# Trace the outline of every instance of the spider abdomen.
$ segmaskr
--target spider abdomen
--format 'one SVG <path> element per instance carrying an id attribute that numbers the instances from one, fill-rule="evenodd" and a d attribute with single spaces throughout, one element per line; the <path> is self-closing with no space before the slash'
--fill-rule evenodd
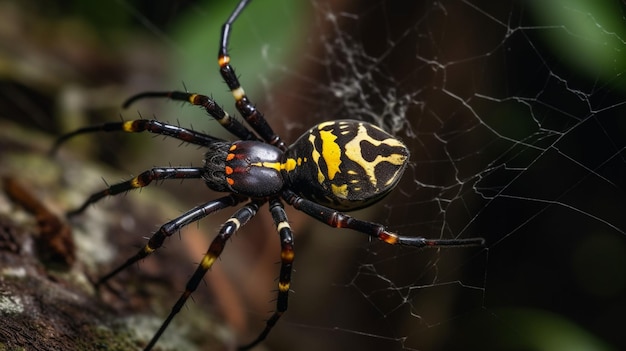
<path id="1" fill-rule="evenodd" d="M 366 122 L 351 120 L 337 120 L 319 124 L 307 131 L 286 151 L 286 160 L 305 160 L 292 171 L 283 173 L 289 184 L 291 189 L 303 197 L 338 210 L 346 211 L 359 209 L 368 206 L 384 197 L 396 186 L 406 167 L 409 155 L 408 149 L 401 141 L 379 128 Z"/>

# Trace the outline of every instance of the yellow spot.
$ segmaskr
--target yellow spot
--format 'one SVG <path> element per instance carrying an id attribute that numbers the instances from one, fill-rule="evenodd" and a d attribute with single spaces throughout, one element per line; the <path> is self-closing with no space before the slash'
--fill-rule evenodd
<path id="1" fill-rule="evenodd" d="M 375 146 L 379 146 L 383 144 L 394 147 L 405 148 L 404 144 L 398 140 L 393 138 L 388 138 L 381 141 L 373 138 L 367 133 L 367 129 L 363 124 L 359 124 L 357 135 L 349 142 L 345 146 L 345 153 L 348 158 L 358 164 L 366 173 L 371 183 L 375 188 L 377 184 L 377 179 L 375 175 L 375 169 L 378 164 L 385 162 L 400 166 L 406 161 L 407 157 L 406 155 L 398 154 L 392 154 L 386 157 L 378 155 L 372 162 L 368 161 L 363 158 L 362 151 L 360 144 L 363 140 Z M 404 167 L 398 167 L 396 173 L 387 180 L 386 185 L 393 183 L 396 179 L 398 174 Z"/>
<path id="2" fill-rule="evenodd" d="M 220 67 L 222 67 L 226 65 L 230 62 L 230 57 L 228 56 L 220 56 L 218 59 L 218 63 Z"/>
<path id="3" fill-rule="evenodd" d="M 321 130 L 326 127 L 331 126 L 336 124 L 337 123 L 333 121 L 329 121 L 327 122 L 323 122 L 318 125 L 318 129 Z"/>
<path id="4" fill-rule="evenodd" d="M 289 228 L 290 230 L 290 227 L 288 223 L 284 221 L 280 222 L 277 226 L 277 230 L 279 233 L 282 229 L 286 228 Z"/>
<path id="5" fill-rule="evenodd" d="M 279 171 L 283 170 L 287 171 L 291 171 L 295 169 L 297 165 L 299 165 L 298 161 L 297 161 L 293 159 L 286 159 L 288 160 L 284 163 L 276 162 L 258 162 L 250 163 L 251 166 L 270 168 Z"/>
<path id="6" fill-rule="evenodd" d="M 231 91 L 235 100 L 238 101 L 240 101 L 245 95 L 243 88 L 239 87 Z"/>
<path id="7" fill-rule="evenodd" d="M 335 141 L 338 138 L 332 132 L 328 131 L 324 131 L 320 130 L 320 136 L 322 140 L 322 155 L 326 163 L 328 171 L 328 176 L 330 180 L 334 179 L 335 175 L 339 172 L 339 167 L 341 163 L 341 150 L 339 146 Z"/>
<path id="8" fill-rule="evenodd" d="M 143 184 L 138 177 L 135 177 L 131 180 L 130 185 L 134 188 L 138 188 L 143 186 Z"/>
<path id="9" fill-rule="evenodd" d="M 156 250 L 154 249 L 148 245 L 145 245 L 143 251 L 144 253 L 149 254 L 150 254 Z"/>
<path id="10" fill-rule="evenodd" d="M 226 222 L 230 222 L 234 224 L 235 226 L 235 230 L 238 230 L 240 227 L 241 226 L 241 222 L 236 218 L 231 218 Z"/>
<path id="11" fill-rule="evenodd" d="M 279 281 L 278 286 L 279 291 L 285 293 L 289 291 L 290 283 L 286 282 L 280 282 Z"/>
<path id="12" fill-rule="evenodd" d="M 125 132 L 133 132 L 134 130 L 134 121 L 125 121 L 122 126 L 122 130 Z"/>
<path id="13" fill-rule="evenodd" d="M 336 184 L 331 184 L 331 188 L 333 193 L 334 194 L 339 198 L 347 199 L 348 188 L 347 190 L 347 184 L 345 184 L 340 186 L 334 185 Z"/>
<path id="14" fill-rule="evenodd" d="M 225 112 L 223 117 L 218 119 L 218 122 L 222 125 L 226 126 L 231 123 L 231 119 L 229 114 Z"/>
<path id="15" fill-rule="evenodd" d="M 206 254 L 203 258 L 200 264 L 200 266 L 204 269 L 208 270 L 211 267 L 214 262 L 216 258 L 216 257 L 212 255 Z"/>
<path id="16" fill-rule="evenodd" d="M 229 151 L 232 151 L 236 149 L 237 148 L 236 144 L 233 144 L 229 149 Z"/>
<path id="17" fill-rule="evenodd" d="M 295 159 L 289 158 L 288 158 L 285 163 L 281 165 L 282 168 L 287 171 L 291 171 L 296 168 L 297 162 Z"/>
<path id="18" fill-rule="evenodd" d="M 188 99 L 189 102 L 193 104 L 198 95 L 196 94 L 191 94 Z"/>

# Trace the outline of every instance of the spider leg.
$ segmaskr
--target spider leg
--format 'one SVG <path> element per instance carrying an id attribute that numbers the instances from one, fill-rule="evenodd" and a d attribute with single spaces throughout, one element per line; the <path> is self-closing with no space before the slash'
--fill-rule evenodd
<path id="1" fill-rule="evenodd" d="M 387 231 L 381 224 L 362 220 L 352 217 L 343 213 L 300 197 L 290 190 L 283 190 L 282 195 L 286 202 L 295 208 L 324 223 L 336 228 L 349 228 L 368 235 L 393 245 L 403 245 L 417 247 L 449 247 L 472 246 L 484 246 L 484 238 L 452 239 L 429 239 L 422 237 L 415 237 L 401 236 L 395 233 Z"/>
<path id="2" fill-rule="evenodd" d="M 178 231 L 183 227 L 191 223 L 199 220 L 210 214 L 214 213 L 228 207 L 236 206 L 242 199 L 233 195 L 229 195 L 206 203 L 190 210 L 178 217 L 162 225 L 150 238 L 147 244 L 142 248 L 133 256 L 109 273 L 102 277 L 96 282 L 96 286 L 99 286 L 121 271 L 149 255 L 162 246 L 165 239 Z"/>
<path id="3" fill-rule="evenodd" d="M 167 98 L 172 100 L 185 102 L 201 107 L 231 133 L 242 140 L 257 140 L 257 137 L 239 121 L 233 118 L 218 105 L 214 100 L 209 97 L 204 95 L 179 91 L 171 91 L 167 92 L 143 92 L 132 96 L 124 102 L 123 107 L 127 108 L 133 103 L 138 100 L 146 98 Z"/>
<path id="4" fill-rule="evenodd" d="M 144 351 L 151 350 L 174 317 L 181 309 L 193 291 L 195 291 L 205 274 L 222 252 L 228 240 L 239 228 L 247 223 L 256 213 L 259 207 L 264 202 L 259 202 L 253 201 L 235 212 L 232 217 L 225 222 L 221 228 L 218 234 L 212 242 L 206 253 L 194 273 L 188 281 L 185 290 L 172 308 L 168 316 L 159 329 L 145 348 Z"/>
<path id="5" fill-rule="evenodd" d="M 238 350 L 247 350 L 252 348 L 265 339 L 271 330 L 282 315 L 288 309 L 288 294 L 291 281 L 291 277 L 294 255 L 293 235 L 287 219 L 282 202 L 277 198 L 270 201 L 270 210 L 280 238 L 281 246 L 281 265 L 278 283 L 278 289 L 276 306 L 276 310 L 266 322 L 266 326 L 258 336 L 251 342 L 238 348 Z"/>
<path id="6" fill-rule="evenodd" d="M 166 168 L 153 168 L 143 172 L 137 176 L 129 180 L 112 185 L 105 189 L 93 194 L 79 207 L 68 212 L 66 216 L 70 217 L 82 213 L 88 206 L 108 196 L 111 196 L 126 192 L 133 189 L 144 187 L 148 185 L 155 180 L 183 179 L 190 178 L 202 178 L 203 174 L 203 168 L 199 167 L 168 167 Z"/>
<path id="7" fill-rule="evenodd" d="M 287 147 L 283 140 L 275 133 L 267 122 L 263 115 L 246 96 L 245 92 L 241 86 L 233 68 L 230 64 L 230 57 L 228 53 L 228 48 L 231 28 L 236 19 L 244 10 L 251 0 L 241 0 L 222 27 L 220 45 L 218 56 L 218 63 L 220 67 L 220 73 L 231 91 L 235 100 L 237 109 L 248 123 L 266 142 L 279 148 L 285 151 Z"/>
<path id="8" fill-rule="evenodd" d="M 185 128 L 154 120 L 140 119 L 121 122 L 111 122 L 93 126 L 84 127 L 68 133 L 58 138 L 52 148 L 50 154 L 55 154 L 59 147 L 68 140 L 78 135 L 96 132 L 123 132 L 134 133 L 147 131 L 151 133 L 167 136 L 190 143 L 203 146 L 207 146 L 217 141 L 223 141 L 223 140 L 198 132 Z"/>

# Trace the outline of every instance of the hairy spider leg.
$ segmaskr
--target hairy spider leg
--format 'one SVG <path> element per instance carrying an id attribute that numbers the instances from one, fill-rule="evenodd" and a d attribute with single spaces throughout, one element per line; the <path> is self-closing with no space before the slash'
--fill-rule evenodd
<path id="1" fill-rule="evenodd" d="M 237 18 L 249 3 L 251 0 L 241 0 L 222 27 L 218 58 L 218 63 L 220 67 L 220 73 L 231 91 L 235 100 L 237 109 L 252 128 L 262 139 L 284 151 L 287 147 L 283 140 L 275 133 L 262 114 L 247 97 L 231 65 L 227 47 L 229 42 L 231 27 Z M 212 99 L 205 95 L 178 91 L 162 92 L 151 91 L 137 94 L 130 97 L 122 106 L 126 108 L 136 101 L 145 98 L 168 98 L 172 100 L 187 102 L 204 108 L 208 114 L 212 116 L 227 130 L 242 140 L 257 140 L 257 137 L 238 121 L 232 118 Z"/>
<path id="2" fill-rule="evenodd" d="M 220 67 L 220 73 L 234 97 L 237 109 L 251 127 L 268 143 L 275 146 L 284 151 L 287 147 L 283 140 L 275 133 L 267 122 L 263 115 L 248 98 L 237 77 L 233 68 L 230 64 L 230 57 L 228 54 L 228 48 L 231 28 L 236 19 L 250 2 L 252 0 L 242 0 L 222 26 L 221 31 L 220 47 L 218 54 L 218 63 Z"/>
<path id="3" fill-rule="evenodd" d="M 179 91 L 170 91 L 164 92 L 151 91 L 140 93 L 132 96 L 124 102 L 123 107 L 127 108 L 132 104 L 138 100 L 146 98 L 165 98 L 176 101 L 181 101 L 202 107 L 205 111 L 222 125 L 228 131 L 242 140 L 258 140 L 257 136 L 248 129 L 238 120 L 233 118 L 226 112 L 211 98 L 205 95 L 198 94 Z"/>
<path id="4" fill-rule="evenodd" d="M 450 239 L 429 239 L 422 237 L 414 237 L 400 236 L 395 233 L 387 231 L 384 226 L 377 223 L 361 220 L 350 216 L 343 213 L 300 197 L 290 190 L 286 189 L 282 191 L 282 195 L 286 202 L 298 210 L 303 212 L 316 219 L 334 228 L 347 228 L 352 229 L 378 239 L 392 245 L 401 245 L 417 247 L 431 247 L 435 248 L 446 247 L 479 246 L 484 246 L 484 238 Z"/>
<path id="5" fill-rule="evenodd" d="M 194 144 L 203 146 L 207 146 L 217 141 L 223 141 L 223 140 L 198 132 L 185 128 L 154 120 L 142 119 L 133 120 L 118 122 L 110 122 L 99 125 L 84 127 L 68 133 L 58 138 L 49 153 L 53 156 L 61 145 L 73 137 L 84 134 L 98 132 L 122 132 L 135 133 L 147 131 L 151 133 L 158 134 L 170 137 Z"/>
<path id="6" fill-rule="evenodd" d="M 78 208 L 67 212 L 67 216 L 71 217 L 81 213 L 90 205 L 108 196 L 111 196 L 126 192 L 133 189 L 145 187 L 155 180 L 183 179 L 192 178 L 202 178 L 203 172 L 203 168 L 199 167 L 170 167 L 164 168 L 156 167 L 141 173 L 135 177 L 126 181 L 114 184 L 103 190 L 93 194 Z"/>
<path id="7" fill-rule="evenodd" d="M 271 214 L 280 238 L 281 250 L 281 264 L 278 282 L 278 288 L 276 304 L 276 310 L 266 322 L 266 326 L 258 336 L 250 343 L 239 347 L 238 350 L 247 350 L 252 348 L 265 339 L 278 320 L 288 308 L 288 295 L 291 282 L 291 275 L 293 266 L 294 252 L 293 235 L 286 216 L 283 205 L 280 200 L 277 198 L 271 200 L 270 207 Z"/>
<path id="8" fill-rule="evenodd" d="M 249 203 L 235 212 L 232 217 L 223 224 L 217 236 L 215 237 L 194 273 L 188 281 L 185 290 L 172 308 L 168 316 L 159 329 L 145 348 L 144 351 L 151 350 L 174 317 L 181 309 L 189 297 L 196 289 L 206 273 L 221 254 L 228 240 L 240 227 L 244 225 L 257 213 L 259 206 L 263 204 L 264 200 L 259 202 L 255 201 Z M 183 225 L 199 219 L 194 217 L 191 221 L 187 221 Z M 147 245 L 145 249 L 139 252 L 143 253 L 149 250 Z M 204 217 L 199 215 L 195 217 Z M 171 226 L 176 227 L 177 225 Z"/>
<path id="9" fill-rule="evenodd" d="M 150 238 L 147 244 L 125 262 L 107 274 L 102 277 L 96 282 L 96 286 L 101 285 L 121 271 L 149 255 L 162 246 L 165 239 L 178 231 L 183 227 L 189 224 L 197 221 L 211 214 L 226 208 L 234 206 L 241 202 L 243 199 L 234 195 L 229 195 L 206 203 L 193 208 L 180 216 L 162 225 Z"/>

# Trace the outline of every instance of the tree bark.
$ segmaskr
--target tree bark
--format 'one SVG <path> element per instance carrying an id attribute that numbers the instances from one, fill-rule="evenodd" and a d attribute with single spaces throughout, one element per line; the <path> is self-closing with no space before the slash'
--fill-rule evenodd
<path id="1" fill-rule="evenodd" d="M 156 259 L 152 258 L 115 276 L 107 286 L 96 290 L 92 282 L 132 255 L 145 236 L 166 218 L 163 214 L 172 212 L 175 201 L 157 197 L 162 196 L 158 190 L 151 190 L 149 196 L 119 196 L 90 207 L 84 214 L 69 222 L 63 216 L 64 211 L 87 198 L 90 193 L 104 188 L 103 182 L 93 182 L 94 174 L 110 179 L 119 179 L 119 176 L 106 175 L 103 167 L 74 159 L 67 153 L 54 158 L 47 155 L 51 140 L 0 120 L 0 175 L 4 178 L 3 186 L 15 187 L 15 181 L 32 197 L 30 205 L 3 190 L 0 194 L 0 350 L 140 350 L 153 335 L 179 294 L 191 269 L 182 259 L 183 250 L 162 250 Z M 183 311 L 167 330 L 155 350 L 226 350 L 234 341 L 228 328 L 215 321 L 221 320 L 207 311 Z M 41 213 L 47 211 L 54 225 L 41 219 Z"/>

